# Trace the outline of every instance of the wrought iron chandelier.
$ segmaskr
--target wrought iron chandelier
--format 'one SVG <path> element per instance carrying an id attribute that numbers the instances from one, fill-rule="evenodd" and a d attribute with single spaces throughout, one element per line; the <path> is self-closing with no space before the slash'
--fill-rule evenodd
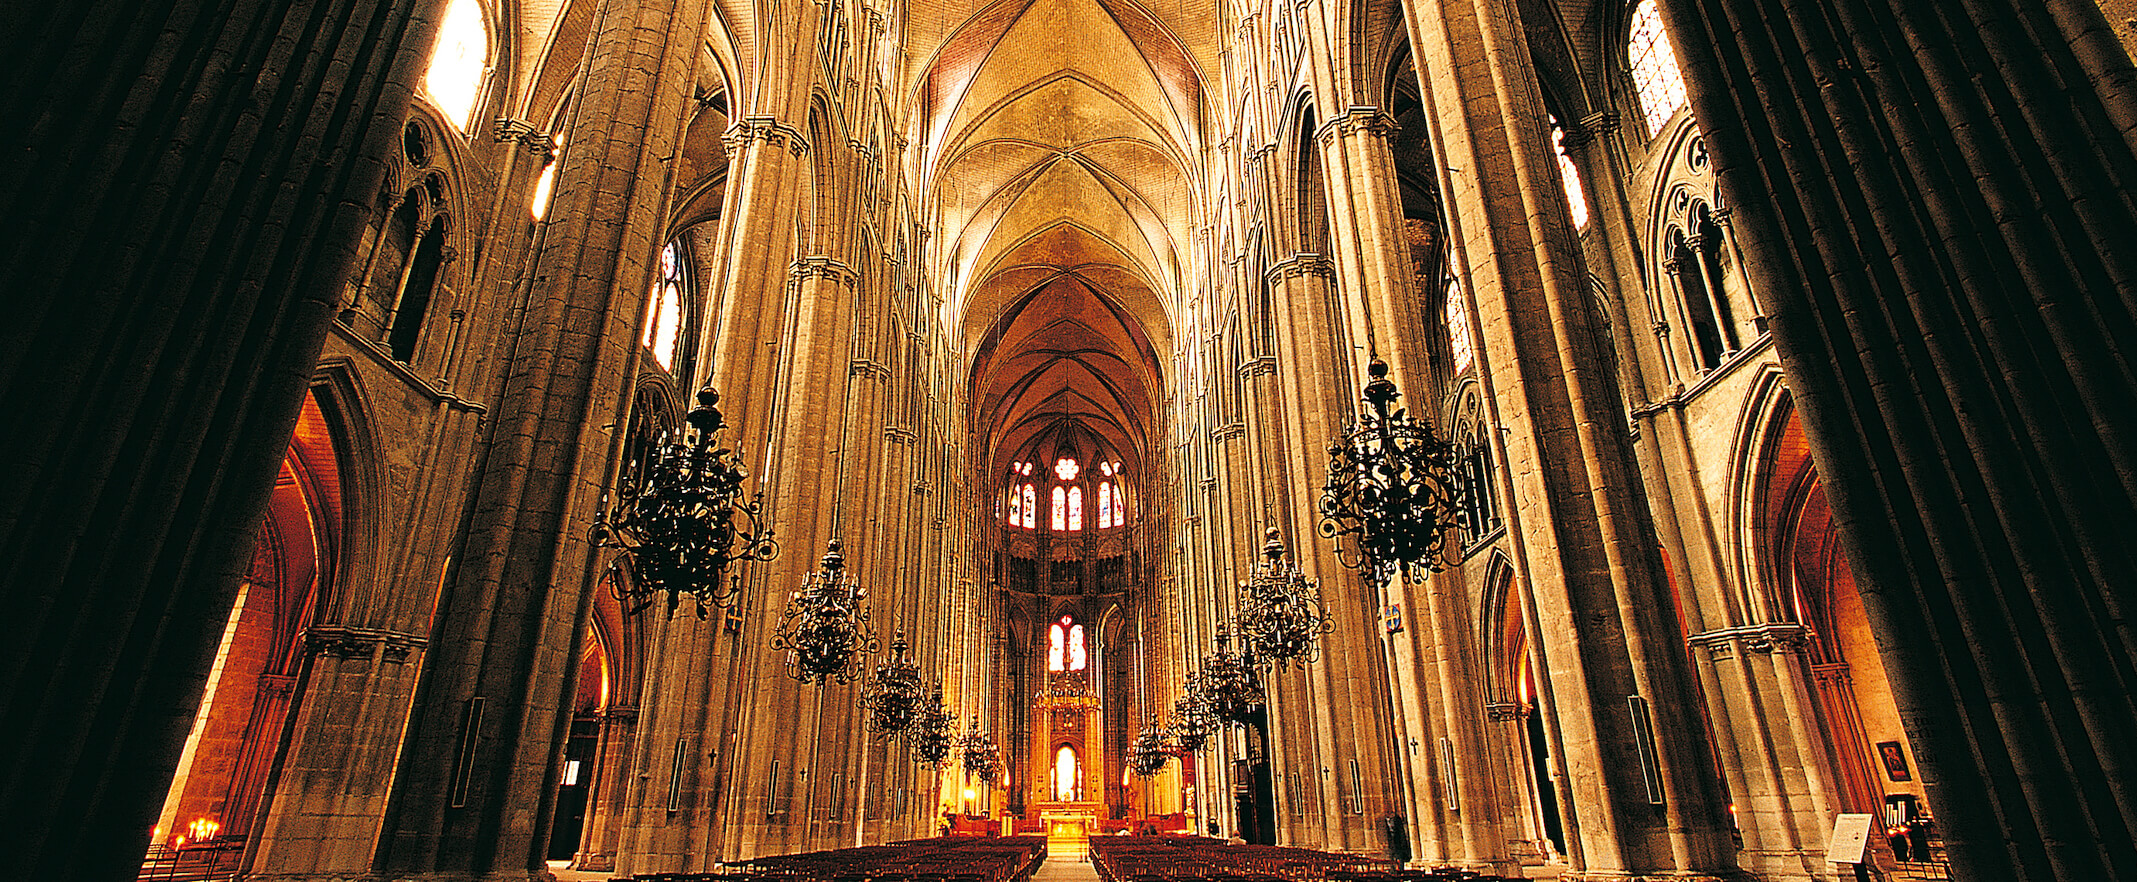
<path id="1" fill-rule="evenodd" d="M 858 659 L 881 648 L 869 624 L 865 605 L 866 591 L 846 571 L 840 541 L 833 539 L 821 561 L 821 567 L 804 578 L 801 589 L 794 593 L 770 642 L 773 650 L 790 652 L 787 674 L 804 683 L 835 681 L 842 684 L 853 682 L 858 673 Z"/>
<path id="2" fill-rule="evenodd" d="M 865 725 L 870 732 L 880 737 L 894 737 L 904 732 L 912 726 L 925 695 L 918 667 L 907 656 L 909 646 L 900 630 L 890 644 L 891 656 L 877 665 L 864 686 L 863 707 L 865 711 Z"/>
<path id="3" fill-rule="evenodd" d="M 959 744 L 964 772 L 990 784 L 997 779 L 1002 769 L 1002 761 L 998 747 L 991 733 L 975 728 L 962 737 Z"/>
<path id="4" fill-rule="evenodd" d="M 609 582 L 628 613 L 639 613 L 663 595 L 671 618 L 686 596 L 692 598 L 701 619 L 713 608 L 732 605 L 736 581 L 724 579 L 730 563 L 774 560 L 779 550 L 771 528 L 761 525 L 762 493 L 745 498 L 741 486 L 748 472 L 731 448 L 718 446 L 715 436 L 725 427 L 717 391 L 709 384 L 696 393 L 697 404 L 685 417 L 690 430 L 661 442 L 642 465 L 642 476 L 613 506 L 605 493 L 590 532 L 596 547 L 623 551 L 612 563 Z"/>
<path id="5" fill-rule="evenodd" d="M 1191 689 L 1189 693 L 1175 702 L 1173 716 L 1167 727 L 1181 750 L 1192 752 L 1204 749 L 1223 722 L 1207 702 L 1206 698 Z M 1190 684 L 1195 682 L 1198 673 L 1190 676 Z"/>
<path id="6" fill-rule="evenodd" d="M 1370 379 L 1361 397 L 1371 410 L 1346 421 L 1343 435 L 1329 445 L 1329 476 L 1319 501 L 1321 535 L 1336 540 L 1339 560 L 1378 583 L 1400 574 L 1406 581 L 1418 581 L 1445 566 L 1446 540 L 1455 524 L 1459 506 L 1457 476 L 1449 445 L 1437 438 L 1429 424 L 1412 419 L 1405 408 L 1393 407 L 1400 395 L 1383 360 L 1374 357 L 1369 366 Z"/>
<path id="7" fill-rule="evenodd" d="M 1215 636 L 1215 651 L 1205 656 L 1200 670 L 1190 676 L 1186 689 L 1192 695 L 1198 695 L 1216 717 L 1229 723 L 1245 723 L 1254 711 L 1265 703 L 1264 691 L 1256 669 L 1257 663 L 1250 648 L 1236 653 L 1229 650 L 1230 636 L 1228 629 L 1220 628 Z"/>
<path id="8" fill-rule="evenodd" d="M 1171 751 L 1165 741 L 1166 731 L 1163 727 L 1146 727 L 1137 734 L 1127 749 L 1126 760 L 1129 768 L 1137 777 L 1148 778 L 1157 775 L 1171 757 Z"/>
<path id="9" fill-rule="evenodd" d="M 1287 668 L 1294 659 L 1302 665 L 1319 659 L 1319 635 L 1333 632 L 1316 583 L 1304 576 L 1291 558 L 1277 528 L 1269 527 L 1262 552 L 1264 559 L 1255 565 L 1249 580 L 1241 584 L 1243 606 L 1238 619 L 1243 646 L 1258 658 L 1271 661 L 1280 668 Z"/>
<path id="10" fill-rule="evenodd" d="M 952 733 L 957 723 L 956 715 L 948 710 L 942 699 L 942 693 L 939 685 L 932 692 L 929 698 L 921 703 L 912 726 L 907 730 L 906 735 L 917 759 L 922 765 L 939 770 L 947 764 L 952 745 Z"/>

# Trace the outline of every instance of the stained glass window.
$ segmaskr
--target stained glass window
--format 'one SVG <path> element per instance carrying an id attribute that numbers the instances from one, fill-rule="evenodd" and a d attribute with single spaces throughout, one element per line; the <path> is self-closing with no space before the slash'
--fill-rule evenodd
<path id="1" fill-rule="evenodd" d="M 1067 530 L 1066 489 L 1058 486 L 1053 488 L 1052 493 L 1051 517 L 1049 523 L 1049 529 L 1056 531 Z"/>
<path id="2" fill-rule="evenodd" d="M 1470 369 L 1474 359 L 1473 345 L 1467 318 L 1463 292 L 1458 279 L 1451 279 L 1448 284 L 1444 321 L 1448 331 L 1455 372 L 1459 373 Z"/>
<path id="3" fill-rule="evenodd" d="M 1081 486 L 1072 486 L 1068 488 L 1067 499 L 1067 531 L 1080 531 L 1083 527 L 1083 491 Z"/>
<path id="4" fill-rule="evenodd" d="M 1080 472 L 1080 468 L 1076 460 L 1068 458 L 1062 458 L 1057 460 L 1054 470 L 1061 481 L 1074 481 Z"/>
<path id="5" fill-rule="evenodd" d="M 1098 527 L 1102 529 L 1114 526 L 1114 514 L 1112 488 L 1111 482 L 1102 482 L 1099 486 L 1099 512 Z"/>
<path id="6" fill-rule="evenodd" d="M 1007 492 L 1007 521 L 1010 526 L 1022 526 L 1022 515 L 1021 494 L 1018 488 L 1012 485 Z"/>
<path id="7" fill-rule="evenodd" d="M 487 33 L 480 4 L 475 0 L 452 0 L 444 17 L 423 82 L 423 90 L 446 119 L 458 130 L 465 132 L 478 95 L 487 58 Z"/>
<path id="8" fill-rule="evenodd" d="M 1023 527 L 1028 528 L 1036 528 L 1036 499 L 1034 486 L 1026 483 L 1021 490 L 1023 518 Z"/>
<path id="9" fill-rule="evenodd" d="M 1068 669 L 1072 671 L 1080 671 L 1086 668 L 1088 661 L 1088 653 L 1086 648 L 1084 627 L 1080 624 L 1074 624 L 1069 627 L 1068 652 Z"/>
<path id="10" fill-rule="evenodd" d="M 660 278 L 656 281 L 651 297 L 655 300 L 642 339 L 642 345 L 650 349 L 655 359 L 663 369 L 672 369 L 676 353 L 682 318 L 682 274 L 676 243 L 671 243 L 663 249 L 660 259 Z"/>
<path id="11" fill-rule="evenodd" d="M 1049 632 L 1048 670 L 1057 672 L 1064 670 L 1064 661 L 1066 656 L 1065 643 L 1065 632 L 1063 624 L 1058 623 L 1051 626 Z"/>
<path id="12" fill-rule="evenodd" d="M 1642 0 L 1634 11 L 1628 44 L 1628 52 L 1635 85 L 1650 137 L 1658 134 L 1676 110 L 1686 103 L 1685 85 L 1655 0 Z"/>

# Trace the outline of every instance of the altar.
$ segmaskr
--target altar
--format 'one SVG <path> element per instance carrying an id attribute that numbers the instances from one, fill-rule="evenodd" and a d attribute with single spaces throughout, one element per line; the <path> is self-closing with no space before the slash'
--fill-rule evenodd
<path id="1" fill-rule="evenodd" d="M 1073 802 L 1048 802 L 1035 805 L 1034 808 L 1045 827 L 1049 855 L 1071 855 L 1080 856 L 1087 852 L 1090 835 L 1096 829 L 1102 803 L 1077 801 Z"/>

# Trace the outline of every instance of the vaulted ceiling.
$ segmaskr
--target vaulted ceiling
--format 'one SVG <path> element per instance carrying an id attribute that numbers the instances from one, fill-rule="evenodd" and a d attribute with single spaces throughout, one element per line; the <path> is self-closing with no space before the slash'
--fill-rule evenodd
<path id="1" fill-rule="evenodd" d="M 946 285 L 946 316 L 972 354 L 973 423 L 999 469 L 1075 438 L 1072 448 L 1115 451 L 1126 463 L 1146 457 L 1161 396 L 1161 357 L 1172 352 L 1172 311 L 1192 280 L 1191 247 L 1206 113 L 1202 69 L 1181 29 L 1207 42 L 1209 11 L 1157 10 L 1130 0 L 999 0 L 942 29 L 939 47 L 913 81 L 911 130 L 918 144 L 907 160 L 935 215 L 931 258 Z M 926 31 L 930 11 L 915 10 L 915 27 Z"/>

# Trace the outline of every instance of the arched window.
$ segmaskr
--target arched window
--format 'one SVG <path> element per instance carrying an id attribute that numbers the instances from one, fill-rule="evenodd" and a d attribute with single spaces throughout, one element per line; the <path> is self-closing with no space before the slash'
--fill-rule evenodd
<path id="1" fill-rule="evenodd" d="M 1072 671 L 1082 671 L 1087 667 L 1088 659 L 1088 653 L 1085 641 L 1085 628 L 1080 624 L 1073 624 L 1069 626 L 1068 653 L 1068 669 Z"/>
<path id="2" fill-rule="evenodd" d="M 1655 0 L 1641 0 L 1633 13 L 1628 44 L 1628 53 L 1635 86 L 1650 137 L 1658 134 L 1676 110 L 1687 103 L 1685 85 Z"/>
<path id="3" fill-rule="evenodd" d="M 1069 486 L 1067 490 L 1067 531 L 1079 531 L 1083 529 L 1083 488 L 1079 486 Z"/>
<path id="4" fill-rule="evenodd" d="M 1078 786 L 1079 768 L 1076 752 L 1071 746 L 1064 744 L 1057 750 L 1053 770 L 1054 795 L 1057 800 L 1065 802 L 1076 801 L 1080 791 Z"/>
<path id="5" fill-rule="evenodd" d="M 1492 461 L 1490 447 L 1477 436 L 1471 435 L 1464 440 L 1457 451 L 1459 474 L 1463 488 L 1461 509 L 1458 514 L 1463 530 L 1463 545 L 1468 547 L 1500 525 L 1492 479 Z"/>
<path id="6" fill-rule="evenodd" d="M 1062 531 L 1067 528 L 1066 495 L 1065 488 L 1057 486 L 1052 489 L 1051 503 L 1051 517 L 1049 523 L 1049 529 L 1055 531 Z"/>
<path id="7" fill-rule="evenodd" d="M 424 318 L 427 314 L 444 257 L 445 217 L 435 218 L 417 244 L 402 285 L 399 296 L 391 309 L 388 344 L 395 360 L 409 362 L 414 360 Z"/>
<path id="8" fill-rule="evenodd" d="M 676 242 L 671 242 L 660 253 L 660 276 L 655 282 L 650 296 L 653 301 L 641 343 L 650 350 L 655 360 L 664 369 L 673 370 L 684 313 L 683 272 Z"/>
<path id="9" fill-rule="evenodd" d="M 1450 277 L 1447 286 L 1447 296 L 1443 319 L 1447 329 L 1455 374 L 1459 374 L 1470 369 L 1474 360 L 1473 344 L 1466 313 L 1465 298 L 1459 279 Z"/>
<path id="10" fill-rule="evenodd" d="M 1021 495 L 1016 485 L 1011 485 L 1007 492 L 1007 524 L 1013 527 L 1022 526 L 1022 514 Z"/>
<path id="11" fill-rule="evenodd" d="M 1049 630 L 1048 671 L 1057 672 L 1064 670 L 1066 655 L 1066 634 L 1064 625 L 1068 619 L 1064 618 L 1063 623 L 1052 624 Z"/>
<path id="12" fill-rule="evenodd" d="M 452 0 L 442 23 L 423 83 L 423 91 L 446 119 L 459 131 L 466 132 L 478 97 L 487 60 L 487 32 L 480 3 L 476 0 Z"/>
<path id="13" fill-rule="evenodd" d="M 1036 498 L 1034 486 L 1027 483 L 1021 488 L 1022 506 L 1024 517 L 1022 526 L 1028 529 L 1036 528 Z"/>
<path id="14" fill-rule="evenodd" d="M 1564 191 L 1568 199 L 1571 213 L 1576 229 L 1585 228 L 1589 216 L 1582 185 L 1577 168 L 1563 145 L 1564 128 L 1554 117 L 1551 121 L 1553 147 L 1557 157 Z"/>
<path id="15" fill-rule="evenodd" d="M 1124 526 L 1127 518 L 1127 508 L 1124 490 L 1125 484 L 1125 477 L 1113 487 L 1114 521 L 1114 526 Z"/>
<path id="16" fill-rule="evenodd" d="M 1101 482 L 1099 486 L 1099 512 L 1098 527 L 1102 529 L 1114 526 L 1113 485 L 1109 482 Z"/>
<path id="17" fill-rule="evenodd" d="M 1729 349 L 1717 311 L 1721 308 L 1707 277 L 1706 265 L 1693 246 L 1697 240 L 1687 240 L 1680 230 L 1673 229 L 1668 234 L 1664 269 L 1674 281 L 1690 332 L 1695 356 L 1701 370 L 1710 370 L 1719 366 Z"/>

